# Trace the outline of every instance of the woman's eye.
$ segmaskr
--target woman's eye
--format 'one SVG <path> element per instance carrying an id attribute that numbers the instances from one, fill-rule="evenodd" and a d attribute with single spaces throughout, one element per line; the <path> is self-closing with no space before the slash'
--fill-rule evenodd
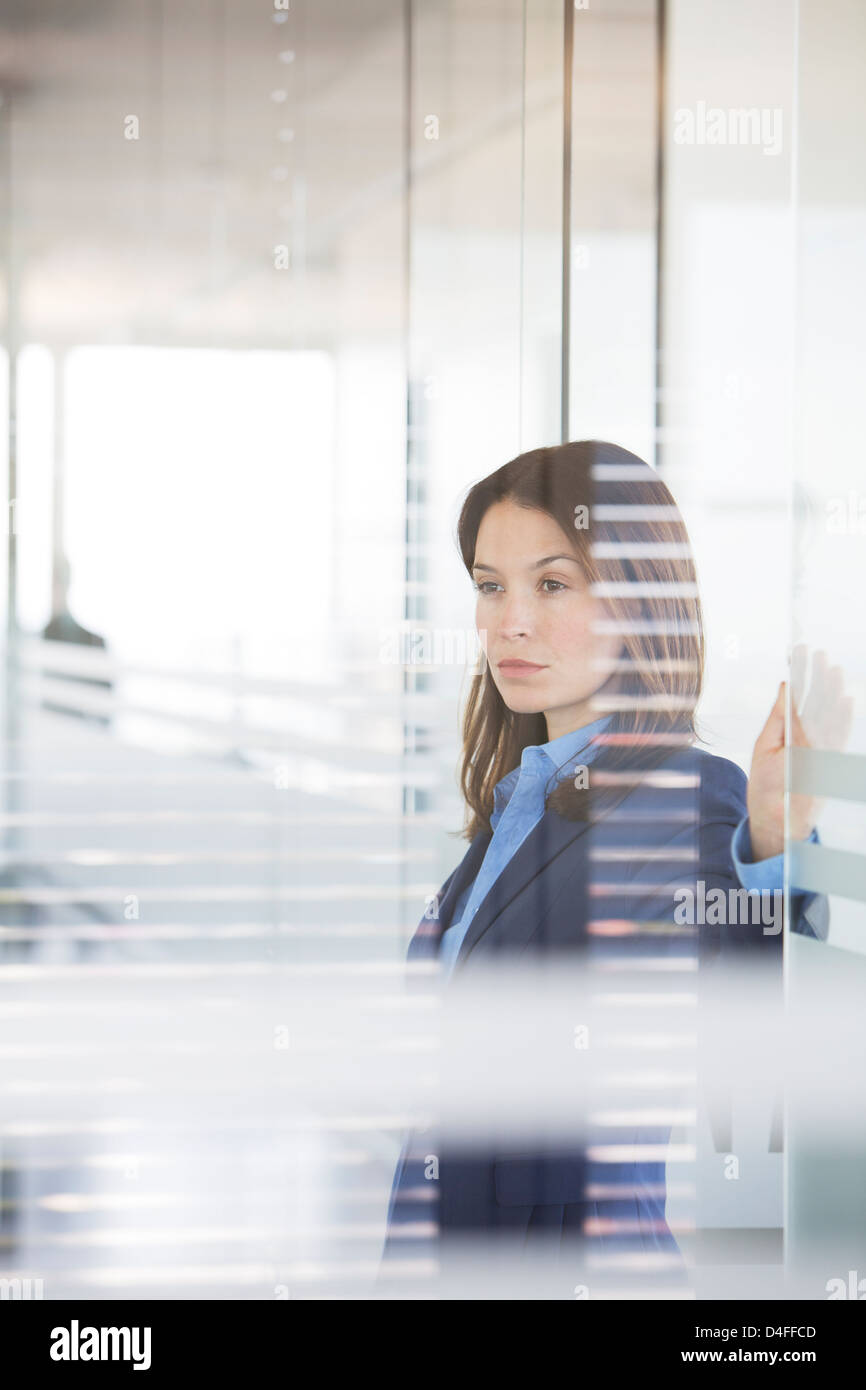
<path id="1" fill-rule="evenodd" d="M 502 585 L 495 581 L 481 581 L 472 583 L 476 593 L 488 595 L 502 589 Z M 564 582 L 549 578 L 541 581 L 541 586 L 545 593 L 554 593 L 567 589 L 568 585 Z"/>

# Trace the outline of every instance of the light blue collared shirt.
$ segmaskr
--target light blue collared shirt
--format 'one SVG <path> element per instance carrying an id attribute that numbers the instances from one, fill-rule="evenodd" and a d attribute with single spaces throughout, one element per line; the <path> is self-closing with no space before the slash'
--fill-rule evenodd
<path id="1" fill-rule="evenodd" d="M 530 832 L 543 816 L 548 783 L 555 771 L 557 783 L 575 774 L 575 766 L 587 766 L 599 751 L 600 745 L 583 746 L 610 721 L 608 715 L 541 745 L 530 745 L 523 750 L 520 765 L 505 776 L 494 788 L 494 807 L 490 821 L 493 835 L 475 880 L 464 888 L 455 905 L 451 926 L 444 932 L 440 946 L 439 959 L 443 972 L 450 974 L 463 940 L 474 916 L 493 884 Z"/>
<path id="2" fill-rule="evenodd" d="M 531 745 L 523 750 L 520 766 L 507 774 L 494 788 L 494 808 L 490 820 L 493 835 L 475 880 L 464 886 L 455 904 L 451 926 L 443 933 L 439 954 L 440 967 L 446 975 L 450 973 L 473 918 L 490 889 L 517 850 L 544 814 L 548 783 L 555 771 L 557 783 L 574 774 L 576 766 L 588 766 L 603 745 L 586 743 L 611 720 L 609 714 L 542 745 Z M 753 863 L 747 816 L 734 829 L 731 845 L 733 864 L 741 885 L 748 890 L 782 891 L 784 858 L 781 854 Z M 817 843 L 817 832 L 813 830 L 809 841 Z"/>
<path id="3" fill-rule="evenodd" d="M 748 821 L 748 817 L 744 817 L 734 831 L 731 848 L 733 863 L 741 885 L 749 891 L 783 891 L 784 855 L 780 854 L 756 862 L 752 861 L 752 848 Z M 811 843 L 818 843 L 817 830 L 813 828 L 807 840 Z M 791 891 L 792 896 L 801 891 L 792 886 Z"/>

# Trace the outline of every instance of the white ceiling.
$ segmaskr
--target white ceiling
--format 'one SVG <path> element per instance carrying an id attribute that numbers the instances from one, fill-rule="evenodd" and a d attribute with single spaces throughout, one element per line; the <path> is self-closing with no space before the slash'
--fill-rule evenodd
<path id="1" fill-rule="evenodd" d="M 260 346 L 315 346 L 355 332 L 392 333 L 400 320 L 405 289 L 406 7 L 402 0 L 295 0 L 286 18 L 251 0 L 3 0 L 0 4 L 0 186 L 16 301 L 10 335 L 23 342 L 180 342 Z M 455 232 L 519 233 L 524 0 L 414 0 L 413 17 L 414 231 L 426 218 Z M 582 177 L 574 202 L 582 218 L 620 225 L 645 214 L 645 140 L 653 97 L 647 81 L 647 52 L 652 43 L 652 0 L 620 0 L 576 15 L 575 59 L 578 87 L 574 146 Z M 528 0 L 530 58 L 527 103 L 542 131 L 557 126 L 560 104 L 560 0 Z M 558 188 L 561 153 L 557 142 L 531 142 L 534 184 Z M 441 135 L 435 146 L 423 140 L 423 119 L 430 110 L 440 115 Z M 292 247 L 293 270 L 274 269 L 274 247 Z M 124 139 L 124 122 L 131 115 L 139 119 L 139 140 Z"/>

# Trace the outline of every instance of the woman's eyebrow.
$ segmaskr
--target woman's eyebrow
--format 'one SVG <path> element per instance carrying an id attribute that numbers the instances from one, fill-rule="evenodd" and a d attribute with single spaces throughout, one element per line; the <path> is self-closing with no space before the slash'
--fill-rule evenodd
<path id="1" fill-rule="evenodd" d="M 545 557 L 533 563 L 529 568 L 536 569 L 541 568 L 558 560 L 566 560 L 576 564 L 580 564 L 574 555 L 561 554 Z M 472 565 L 473 570 L 477 569 L 497 573 L 495 567 L 478 562 Z"/>
<path id="2" fill-rule="evenodd" d="M 540 568 L 559 560 L 566 560 L 576 564 L 579 563 L 575 556 L 563 553 L 542 558 L 533 565 L 532 568 Z"/>

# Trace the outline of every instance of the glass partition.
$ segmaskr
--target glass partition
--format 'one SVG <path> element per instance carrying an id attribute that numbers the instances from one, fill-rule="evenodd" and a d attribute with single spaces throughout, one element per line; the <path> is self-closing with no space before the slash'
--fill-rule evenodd
<path id="1" fill-rule="evenodd" d="M 788 979 L 790 1003 L 800 1027 L 791 1099 L 788 1201 L 790 1261 L 798 1296 L 814 1298 L 862 1298 L 866 1219 L 863 1176 L 864 1130 L 864 1069 L 862 1017 L 866 967 L 866 660 L 859 608 L 866 572 L 866 507 L 862 453 L 864 408 L 861 384 L 866 362 L 866 171 L 861 134 L 866 116 L 866 15 L 860 6 L 840 0 L 820 5 L 807 0 L 799 6 L 796 216 L 796 360 L 793 457 L 792 638 L 801 654 L 801 712 L 808 748 L 791 748 L 791 797 L 819 799 L 818 844 L 792 844 L 791 880 L 827 896 L 830 907 L 827 945 L 792 938 Z"/>
<path id="2" fill-rule="evenodd" d="M 0 882 L 0 1022 L 14 1074 L 0 1105 L 0 1277 L 38 1283 L 44 1298 L 363 1298 L 375 1295 L 392 1177 L 407 1122 L 436 1107 L 439 1015 L 423 971 L 406 972 L 406 946 L 463 854 L 459 716 L 479 659 L 472 588 L 454 539 L 466 487 L 523 451 L 564 440 L 609 439 L 646 459 L 670 487 L 690 530 L 708 631 L 700 746 L 748 771 L 753 743 L 786 674 L 812 746 L 789 749 L 785 888 L 826 898 L 827 940 L 788 934 L 778 976 L 724 997 L 719 1033 L 730 1047 L 730 1073 L 701 1088 L 674 1024 L 643 1080 L 635 1108 L 650 1149 L 663 1087 L 677 1085 L 665 1211 L 698 1297 L 823 1297 L 862 1266 L 862 1062 L 858 1035 L 864 947 L 865 662 L 857 615 L 866 515 L 858 451 L 862 390 L 864 15 L 853 0 L 654 0 L 321 0 L 123 5 L 93 2 L 0 7 L 1 468 L 7 491 Z M 613 996 L 623 1008 L 700 1016 L 691 962 L 655 960 Z M 433 1202 L 422 1187 L 398 1266 L 400 1297 L 423 1296 L 435 1271 Z M 656 1293 L 656 1263 L 611 1259 L 596 1290 Z M 798 795 L 822 798 L 816 844 L 792 835 Z M 600 1108 L 614 1177 L 625 1106 Z M 471 1269 L 501 1293 L 499 1262 L 478 1246 Z M 841 670 L 853 706 L 844 719 L 821 653 Z M 549 1094 L 522 1072 L 518 1120 Z M 480 1096 L 496 1033 L 475 1048 Z M 520 1190 L 514 1169 L 502 1172 L 502 1207 Z M 507 1014 L 502 1036 L 535 1046 Z"/>
<path id="3" fill-rule="evenodd" d="M 228 4 L 2 6 L 3 344 L 9 354 L 9 603 L 5 656 L 0 1007 L 17 1072 L 0 1120 L 2 1275 L 39 1281 L 45 1297 L 274 1298 L 323 1286 L 358 1288 L 377 1260 L 398 1122 L 383 1107 L 319 1086 L 320 1102 L 299 1096 L 299 1058 L 324 1047 L 298 996 L 354 986 L 360 1010 L 403 960 L 406 925 L 436 874 L 430 847 L 406 820 L 406 789 L 429 780 L 428 759 L 405 749 L 407 689 L 380 636 L 403 619 L 407 267 L 405 14 L 397 0 L 348 6 L 329 0 L 255 6 Z"/>
<path id="4" fill-rule="evenodd" d="M 664 92 L 657 458 L 659 469 L 683 511 L 694 548 L 706 627 L 706 674 L 698 721 L 703 748 L 749 771 L 752 749 L 787 670 L 790 602 L 790 510 L 794 220 L 792 212 L 796 118 L 794 7 L 784 1 L 756 8 L 745 0 L 670 0 L 664 7 Z M 709 1069 L 699 1093 L 696 1139 L 694 1233 L 685 1235 L 699 1297 L 780 1297 L 784 1278 L 784 1164 L 780 1085 L 773 1049 L 756 1040 L 757 1057 L 744 1056 L 745 1041 L 778 1019 L 780 978 L 760 981 L 747 969 L 721 993 L 719 1025 L 729 1045 L 714 1084 Z"/>

